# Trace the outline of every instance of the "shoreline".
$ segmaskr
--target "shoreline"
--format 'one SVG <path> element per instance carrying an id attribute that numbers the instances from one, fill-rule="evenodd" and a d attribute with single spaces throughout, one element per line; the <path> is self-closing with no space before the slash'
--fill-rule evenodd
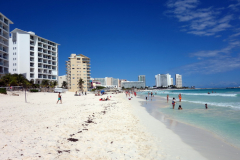
<path id="1" fill-rule="evenodd" d="M 229 158 L 230 159 L 238 159 L 240 154 L 240 149 L 237 147 L 227 142 L 217 135 L 212 132 L 200 127 L 199 127 L 179 121 L 168 116 L 158 110 L 159 105 L 164 105 L 171 108 L 171 104 L 169 102 L 167 105 L 165 97 L 160 96 L 154 97 L 153 101 L 149 101 L 148 100 L 147 105 L 145 100 L 141 97 L 142 95 L 138 98 L 142 100 L 141 104 L 146 110 L 149 114 L 164 124 L 167 128 L 171 130 L 181 138 L 183 142 L 189 145 L 205 157 L 209 159 L 220 159 L 224 160 Z M 158 98 L 157 102 L 155 99 Z M 176 107 L 175 110 L 177 110 Z"/>
<path id="2" fill-rule="evenodd" d="M 28 104 L 24 102 L 24 92 L 19 92 L 19 96 L 4 95 L 0 95 L 0 99 L 3 105 L 0 106 L 0 119 L 1 123 L 0 138 L 1 144 L 0 159 L 36 159 L 40 158 L 47 159 L 139 159 L 175 159 L 194 160 L 217 159 L 215 158 L 209 158 L 184 141 L 182 137 L 171 128 L 151 115 L 145 107 L 140 104 L 146 102 L 140 98 L 133 98 L 130 102 L 125 96 L 125 94 L 110 94 L 102 96 L 94 96 L 94 94 L 89 94 L 86 96 L 73 96 L 73 93 L 62 93 L 63 104 L 56 104 L 57 98 L 57 93 L 27 93 Z M 110 101 L 99 101 L 99 99 L 107 96 L 111 96 Z M 181 124 L 172 121 L 173 126 L 181 126 Z M 184 128 L 183 133 L 187 132 Z"/>

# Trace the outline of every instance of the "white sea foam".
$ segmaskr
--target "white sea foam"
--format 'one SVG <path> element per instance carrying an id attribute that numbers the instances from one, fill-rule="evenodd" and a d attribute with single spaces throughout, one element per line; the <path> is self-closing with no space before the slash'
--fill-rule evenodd
<path id="1" fill-rule="evenodd" d="M 236 94 L 228 94 L 214 93 L 209 94 L 205 93 L 181 93 L 183 95 L 198 96 L 216 96 L 231 97 L 235 97 L 238 95 Z M 172 94 L 177 95 L 180 93 L 169 92 L 163 92 L 165 93 L 161 92 L 158 92 L 158 94 Z"/>
<path id="2" fill-rule="evenodd" d="M 240 102 L 225 103 L 210 102 L 195 101 L 181 100 L 184 102 L 188 102 L 198 104 L 203 104 L 204 105 L 205 104 L 212 105 L 220 107 L 229 107 L 233 108 L 240 109 Z"/>

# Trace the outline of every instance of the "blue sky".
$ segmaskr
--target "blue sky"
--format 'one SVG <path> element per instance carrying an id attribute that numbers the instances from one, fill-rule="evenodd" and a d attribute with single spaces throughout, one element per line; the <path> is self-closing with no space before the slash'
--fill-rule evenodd
<path id="1" fill-rule="evenodd" d="M 183 75 L 183 85 L 188 86 L 194 85 L 197 87 L 215 87 L 240 86 L 240 0 L 158 0 L 150 0 L 146 1 L 140 0 L 116 0 L 108 1 L 100 0 L 96 1 L 92 0 L 47 0 L 36 1 L 24 0 L 20 1 L 16 0 L 12 0 L 2 2 L 1 12 L 14 22 L 10 29 L 18 28 L 27 31 L 34 31 L 37 35 L 61 44 L 59 48 L 59 75 L 65 75 L 65 62 L 72 53 L 83 54 L 91 58 L 91 76 L 95 78 L 106 77 L 111 77 L 130 80 L 131 81 L 137 80 L 138 75 L 146 75 L 147 85 L 151 86 L 155 85 L 154 75 L 169 73 L 174 77 L 175 73 Z"/>

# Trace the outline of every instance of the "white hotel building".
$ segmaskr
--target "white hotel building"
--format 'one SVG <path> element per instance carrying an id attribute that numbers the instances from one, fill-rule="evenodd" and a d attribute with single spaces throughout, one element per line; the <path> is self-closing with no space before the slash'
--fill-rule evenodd
<path id="1" fill-rule="evenodd" d="M 156 87 L 170 87 L 168 86 L 172 85 L 171 75 L 167 74 L 157 74 L 159 75 L 155 75 L 155 81 Z"/>
<path id="2" fill-rule="evenodd" d="M 36 84 L 40 84 L 43 79 L 50 80 L 58 80 L 58 44 L 41 37 L 37 36 L 34 32 L 27 32 L 16 28 L 11 32 L 11 36 L 9 40 L 9 72 L 13 74 L 23 74 L 29 80 L 33 79 Z"/>
<path id="3" fill-rule="evenodd" d="M 182 88 L 182 75 L 176 74 L 175 76 L 176 84 L 177 89 L 178 88 Z"/>
<path id="4" fill-rule="evenodd" d="M 4 74 L 9 73 L 9 36 L 10 24 L 12 24 L 14 23 L 10 20 L 0 12 L 0 79 Z"/>

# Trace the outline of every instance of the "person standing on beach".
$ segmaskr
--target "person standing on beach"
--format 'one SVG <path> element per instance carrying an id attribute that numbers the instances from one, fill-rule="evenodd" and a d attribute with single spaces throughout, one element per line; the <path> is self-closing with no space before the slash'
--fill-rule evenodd
<path id="1" fill-rule="evenodd" d="M 176 103 L 175 98 L 173 98 L 172 102 L 173 110 L 174 108 Z"/>
<path id="2" fill-rule="evenodd" d="M 169 95 L 167 93 L 167 104 L 169 100 Z"/>
<path id="3" fill-rule="evenodd" d="M 152 98 L 153 94 L 151 91 L 151 96 Z"/>
<path id="4" fill-rule="evenodd" d="M 147 100 L 147 95 L 146 97 L 146 102 Z"/>
<path id="5" fill-rule="evenodd" d="M 181 102 L 182 96 L 181 98 L 181 94 L 179 94 L 178 98 L 179 96 L 179 102 Z"/>
<path id="6" fill-rule="evenodd" d="M 58 98 L 57 105 L 60 100 L 61 103 L 59 104 L 62 104 L 62 100 L 60 92 L 59 91 Z"/>

